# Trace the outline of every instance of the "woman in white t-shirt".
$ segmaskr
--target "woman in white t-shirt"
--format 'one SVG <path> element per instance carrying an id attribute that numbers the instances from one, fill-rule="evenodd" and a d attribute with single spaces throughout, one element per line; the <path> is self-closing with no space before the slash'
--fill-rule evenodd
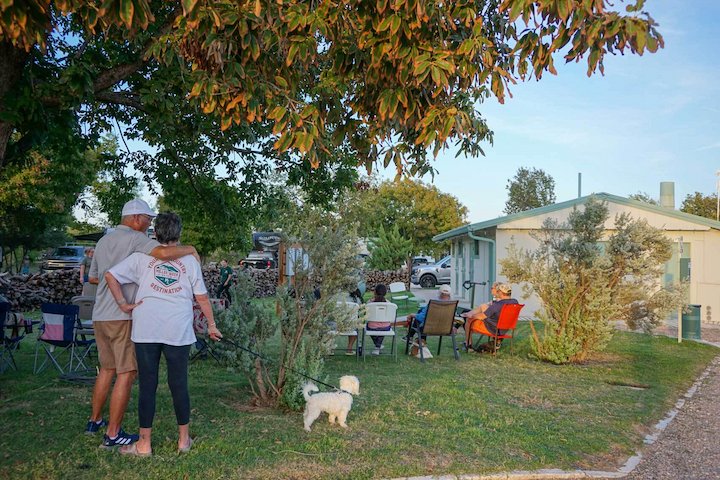
<path id="1" fill-rule="evenodd" d="M 160 356 L 165 355 L 168 372 L 167 376 L 179 429 L 178 451 L 188 452 L 193 442 L 189 435 L 190 402 L 187 378 L 189 356 L 191 347 L 196 341 L 193 328 L 193 298 L 197 301 L 203 313 L 208 318 L 208 335 L 215 341 L 222 337 L 216 326 L 199 262 L 191 255 L 170 261 L 163 261 L 142 253 L 134 253 L 105 274 L 108 286 L 122 311 L 132 314 L 133 320 L 131 338 L 135 345 L 138 368 L 139 390 L 138 409 L 140 436 L 139 442 L 121 448 L 120 453 L 147 457 L 152 454 L 151 434 L 154 415 Z M 161 213 L 155 219 L 155 232 L 157 240 L 162 244 L 175 245 L 179 241 L 182 225 L 179 216 L 173 213 Z M 120 284 L 137 283 L 136 303 L 129 304 L 123 296 Z"/>

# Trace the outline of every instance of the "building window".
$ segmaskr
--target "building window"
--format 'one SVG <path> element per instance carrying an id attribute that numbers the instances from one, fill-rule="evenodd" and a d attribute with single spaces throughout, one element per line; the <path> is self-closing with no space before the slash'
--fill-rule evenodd
<path id="1" fill-rule="evenodd" d="M 671 259 L 664 265 L 663 286 L 666 286 L 677 283 L 679 278 L 682 281 L 690 281 L 691 277 L 691 243 L 682 243 L 682 247 L 681 252 L 678 252 L 678 242 L 673 242 Z"/>

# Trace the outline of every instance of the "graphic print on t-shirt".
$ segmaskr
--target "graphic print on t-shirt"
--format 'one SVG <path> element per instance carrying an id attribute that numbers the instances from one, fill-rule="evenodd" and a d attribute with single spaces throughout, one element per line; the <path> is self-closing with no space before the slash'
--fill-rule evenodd
<path id="1" fill-rule="evenodd" d="M 180 277 L 180 271 L 174 266 L 168 263 L 161 263 L 163 264 L 156 265 L 154 269 L 154 275 L 155 279 L 162 283 L 165 287 L 169 287 L 174 284 L 178 282 Z"/>

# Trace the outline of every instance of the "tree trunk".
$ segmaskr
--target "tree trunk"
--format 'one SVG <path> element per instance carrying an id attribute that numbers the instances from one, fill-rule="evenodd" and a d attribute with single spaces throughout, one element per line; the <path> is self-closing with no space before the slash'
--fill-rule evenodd
<path id="1" fill-rule="evenodd" d="M 20 79 L 22 75 L 23 68 L 28 58 L 28 53 L 23 50 L 15 48 L 8 41 L 0 41 L 0 114 L 5 108 L 5 98 L 7 94 L 13 90 Z M 5 163 L 6 152 L 14 127 L 12 123 L 0 120 L 0 172 L 3 168 Z"/>
<path id="2" fill-rule="evenodd" d="M 264 381 L 262 374 L 263 370 L 263 366 L 261 361 L 258 357 L 255 360 L 255 371 L 256 375 L 255 382 L 258 389 L 260 399 L 264 402 L 267 402 L 268 396 Z"/>

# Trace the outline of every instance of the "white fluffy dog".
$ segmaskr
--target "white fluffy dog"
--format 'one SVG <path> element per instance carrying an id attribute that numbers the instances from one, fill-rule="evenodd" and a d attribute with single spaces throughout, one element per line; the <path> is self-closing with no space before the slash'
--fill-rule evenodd
<path id="1" fill-rule="evenodd" d="M 319 392 L 318 388 L 315 384 L 308 382 L 303 385 L 303 394 L 306 401 L 306 404 L 303 416 L 305 430 L 310 432 L 312 423 L 324 412 L 327 412 L 329 417 L 329 423 L 332 424 L 336 421 L 342 428 L 347 428 L 346 420 L 353 403 L 353 395 L 359 395 L 359 380 L 354 376 L 344 376 L 340 378 L 340 387 L 341 391 L 319 393 L 311 394 L 311 392 Z"/>

